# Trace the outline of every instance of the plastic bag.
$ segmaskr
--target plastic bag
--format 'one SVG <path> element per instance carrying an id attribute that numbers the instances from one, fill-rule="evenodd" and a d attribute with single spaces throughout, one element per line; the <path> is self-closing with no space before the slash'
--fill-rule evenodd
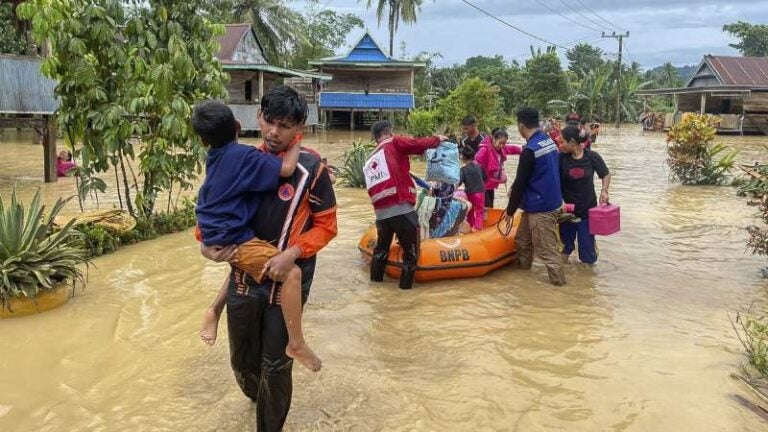
<path id="1" fill-rule="evenodd" d="M 457 184 L 460 179 L 460 167 L 457 144 L 448 141 L 442 143 L 435 149 L 427 149 L 426 156 L 427 167 L 426 172 L 426 180 L 446 183 Z"/>

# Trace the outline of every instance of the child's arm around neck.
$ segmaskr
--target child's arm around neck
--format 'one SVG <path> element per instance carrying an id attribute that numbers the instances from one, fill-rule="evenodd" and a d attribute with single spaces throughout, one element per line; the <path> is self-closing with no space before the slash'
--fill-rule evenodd
<path id="1" fill-rule="evenodd" d="M 282 164 L 280 172 L 280 177 L 288 177 L 293 175 L 297 165 L 300 153 L 300 146 L 298 141 L 294 141 L 291 145 L 286 151 L 283 157 Z"/>

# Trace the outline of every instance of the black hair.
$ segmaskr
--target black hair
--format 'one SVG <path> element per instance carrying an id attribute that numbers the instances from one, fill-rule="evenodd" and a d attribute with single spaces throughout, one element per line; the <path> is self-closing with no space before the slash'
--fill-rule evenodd
<path id="1" fill-rule="evenodd" d="M 191 121 L 194 130 L 200 137 L 204 144 L 213 148 L 220 147 L 236 139 L 236 121 L 231 110 L 224 102 L 217 100 L 206 100 L 196 105 L 194 108 Z"/>
<path id="2" fill-rule="evenodd" d="M 504 128 L 498 127 L 492 130 L 492 136 L 494 140 L 504 138 L 508 139 L 509 138 L 508 134 Z"/>
<path id="3" fill-rule="evenodd" d="M 460 151 L 461 155 L 461 158 L 466 161 L 470 161 L 474 160 L 475 152 L 470 146 L 463 146 Z"/>
<path id="4" fill-rule="evenodd" d="M 260 105 L 261 111 L 266 121 L 283 120 L 287 120 L 292 122 L 296 125 L 303 124 L 307 117 L 308 108 L 305 98 L 292 88 L 287 86 L 279 85 L 268 90 L 261 99 Z"/>
<path id="5" fill-rule="evenodd" d="M 539 127 L 539 112 L 535 108 L 529 107 L 525 107 L 518 110 L 516 115 L 518 123 L 522 123 L 526 127 L 530 129 L 534 129 Z"/>
<path id="6" fill-rule="evenodd" d="M 588 138 L 586 134 L 582 134 L 580 129 L 576 126 L 569 125 L 561 130 L 561 135 L 565 141 L 574 141 L 578 144 L 583 144 Z"/>
<path id="7" fill-rule="evenodd" d="M 385 135 L 388 135 L 392 134 L 393 125 L 390 121 L 386 120 L 382 120 L 374 123 L 371 128 L 372 136 L 374 141 L 378 142 L 380 138 Z"/>
<path id="8" fill-rule="evenodd" d="M 475 117 L 473 116 L 465 116 L 461 123 L 462 126 L 469 126 L 476 125 L 477 123 L 477 121 Z"/>

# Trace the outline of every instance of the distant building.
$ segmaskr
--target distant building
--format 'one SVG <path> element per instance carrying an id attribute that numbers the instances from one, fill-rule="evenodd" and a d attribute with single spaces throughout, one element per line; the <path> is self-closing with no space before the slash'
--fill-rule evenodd
<path id="1" fill-rule="evenodd" d="M 415 107 L 414 94 L 414 76 L 417 69 L 426 67 L 426 63 L 398 60 L 388 57 L 367 31 L 354 46 L 350 52 L 343 56 L 309 61 L 310 65 L 318 68 L 320 73 L 333 75 L 333 80 L 324 82 L 319 96 L 319 105 L 322 119 L 325 124 L 340 124 L 349 125 L 352 129 L 372 116 L 378 118 L 397 112 L 407 113 Z"/>
<path id="2" fill-rule="evenodd" d="M 257 116 L 261 97 L 271 87 L 280 84 L 294 85 L 307 99 L 309 107 L 307 126 L 316 126 L 318 122 L 317 92 L 319 91 L 321 81 L 330 80 L 331 76 L 317 73 L 295 70 L 271 65 L 267 61 L 262 48 L 250 23 L 225 25 L 226 31 L 219 39 L 220 49 L 217 55 L 230 79 L 227 88 L 229 95 L 228 104 L 240 122 L 243 130 L 248 131 L 258 130 Z"/>
<path id="3" fill-rule="evenodd" d="M 674 96 L 678 112 L 693 112 L 719 115 L 722 119 L 719 128 L 720 132 L 757 132 L 768 133 L 768 57 L 734 57 L 706 55 L 694 74 L 683 88 L 643 90 L 636 92 L 641 96 L 669 95 Z M 668 116 L 667 127 L 681 116 Z"/>

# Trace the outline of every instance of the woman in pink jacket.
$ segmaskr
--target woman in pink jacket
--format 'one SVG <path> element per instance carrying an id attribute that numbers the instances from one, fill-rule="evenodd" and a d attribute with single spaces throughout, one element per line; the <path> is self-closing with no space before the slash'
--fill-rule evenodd
<path id="1" fill-rule="evenodd" d="M 475 162 L 480 165 L 486 174 L 485 191 L 485 208 L 492 208 L 494 204 L 495 192 L 499 185 L 506 182 L 506 176 L 503 165 L 508 155 L 520 155 L 522 151 L 522 146 L 510 144 L 507 144 L 508 138 L 507 132 L 502 128 L 497 128 L 492 131 L 493 142 L 489 139 L 481 142 L 477 155 L 475 157 Z"/>

